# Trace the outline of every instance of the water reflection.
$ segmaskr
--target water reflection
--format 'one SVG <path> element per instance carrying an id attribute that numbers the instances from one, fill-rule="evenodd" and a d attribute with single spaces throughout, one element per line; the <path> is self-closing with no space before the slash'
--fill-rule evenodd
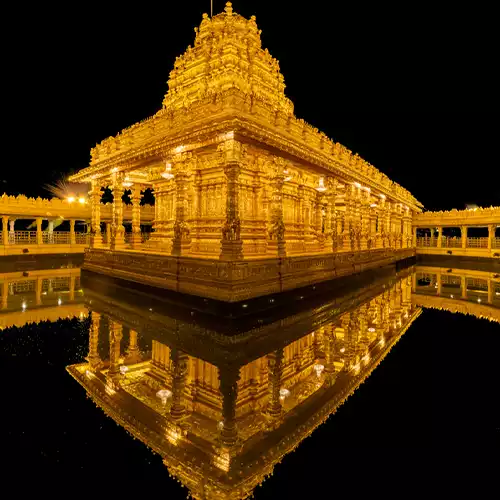
<path id="1" fill-rule="evenodd" d="M 416 306 L 446 310 L 455 313 L 468 314 L 500 323 L 500 274 L 496 271 L 465 269 L 435 266 L 417 266 L 413 275 L 413 302 Z"/>
<path id="2" fill-rule="evenodd" d="M 86 295 L 92 315 L 87 362 L 67 367 L 69 372 L 108 415 L 159 454 L 171 473 L 187 486 L 195 498 L 246 498 L 280 460 L 332 414 L 377 366 L 421 312 L 411 301 L 412 277 L 409 269 L 393 275 L 372 273 L 362 289 L 317 293 L 316 286 L 283 304 L 280 298 L 257 302 L 249 303 L 237 318 L 233 309 L 225 318 L 211 315 L 208 306 L 204 309 L 198 304 L 182 305 L 120 288 L 115 283 L 89 280 Z M 232 325 L 239 325 L 232 336 L 226 334 Z"/>
<path id="3" fill-rule="evenodd" d="M 14 326 L 20 327 L 28 323 L 38 323 L 42 321 L 55 321 L 62 318 L 82 317 L 87 315 L 87 309 L 84 304 L 83 293 L 80 283 L 80 268 L 72 266 L 72 261 L 59 261 L 57 268 L 48 268 L 52 261 L 44 263 L 42 259 L 37 269 L 20 270 L 18 266 L 3 266 L 0 273 L 0 296 L 1 300 L 0 315 L 0 329 L 8 328 Z"/>

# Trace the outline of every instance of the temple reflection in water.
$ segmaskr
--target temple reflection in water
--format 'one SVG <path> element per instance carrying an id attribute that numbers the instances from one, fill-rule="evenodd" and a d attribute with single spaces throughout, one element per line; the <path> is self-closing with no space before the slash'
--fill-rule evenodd
<path id="1" fill-rule="evenodd" d="M 188 307 L 123 290 L 109 282 L 106 287 L 108 295 L 102 294 L 103 283 L 89 281 L 85 293 L 92 315 L 87 362 L 68 367 L 69 372 L 108 415 L 160 455 L 169 471 L 188 487 L 194 498 L 246 498 L 280 460 L 332 414 L 375 368 L 421 312 L 411 301 L 412 277 L 409 269 L 395 274 L 373 274 L 361 290 L 334 292 L 322 291 L 319 299 L 315 286 L 287 298 L 287 304 L 280 304 L 281 297 L 266 298 L 267 310 L 262 302 L 239 305 L 244 310 L 255 308 L 255 312 L 234 318 L 234 311 L 216 323 L 198 303 Z M 239 328 L 230 335 L 219 330 L 231 330 L 232 318 Z"/>

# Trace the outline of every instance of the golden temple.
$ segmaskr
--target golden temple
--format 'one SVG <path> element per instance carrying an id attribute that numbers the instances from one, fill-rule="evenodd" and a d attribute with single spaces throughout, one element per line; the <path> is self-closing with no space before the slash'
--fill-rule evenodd
<path id="1" fill-rule="evenodd" d="M 85 268 L 98 272 L 188 293 L 232 302 L 298 287 L 384 265 L 415 255 L 415 244 L 411 230 L 413 216 L 421 211 L 421 204 L 407 191 L 360 157 L 294 115 L 293 103 L 284 95 L 285 84 L 278 63 L 262 45 L 255 17 L 247 19 L 235 13 L 229 1 L 223 12 L 210 18 L 206 13 L 195 33 L 194 45 L 175 61 L 162 107 L 155 115 L 103 141 L 92 150 L 90 165 L 71 177 L 72 181 L 89 183 L 92 208 L 92 244 L 85 257 Z M 151 238 L 146 243 L 140 240 L 140 210 L 141 190 L 152 187 L 155 197 L 155 214 Z M 111 241 L 105 245 L 100 234 L 101 187 L 110 187 L 114 193 Z M 127 188 L 132 191 L 132 234 L 129 246 L 125 244 L 122 195 Z"/>

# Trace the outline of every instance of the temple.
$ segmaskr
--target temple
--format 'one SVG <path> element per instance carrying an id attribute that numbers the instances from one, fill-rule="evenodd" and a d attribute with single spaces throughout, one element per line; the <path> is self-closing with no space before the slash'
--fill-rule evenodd
<path id="1" fill-rule="evenodd" d="M 230 337 L 221 322 L 211 322 L 209 313 L 189 304 L 173 304 L 153 291 L 149 297 L 142 289 L 138 292 L 105 278 L 87 277 L 83 280 L 86 301 L 92 312 L 88 356 L 85 362 L 67 367 L 69 372 L 83 387 L 90 397 L 106 414 L 161 456 L 170 473 L 179 479 L 196 499 L 246 499 L 285 455 L 293 450 L 337 409 L 374 370 L 422 311 L 411 302 L 411 268 L 398 273 L 372 274 L 361 289 L 325 290 L 318 296 L 311 287 L 298 301 L 294 314 L 279 306 L 265 312 L 256 310 L 237 320 Z M 247 308 L 253 310 L 257 298 Z M 279 303 L 281 296 L 272 299 Z"/>
<path id="2" fill-rule="evenodd" d="M 92 244 L 86 254 L 85 269 L 192 294 L 232 302 L 285 290 L 388 264 L 415 255 L 415 246 L 412 235 L 412 219 L 422 208 L 421 204 L 407 191 L 360 157 L 294 115 L 293 103 L 284 95 L 285 84 L 278 63 L 261 44 L 260 32 L 254 16 L 248 19 L 234 13 L 229 1 L 223 13 L 210 18 L 205 14 L 195 33 L 194 45 L 175 61 L 162 107 L 155 115 L 105 140 L 91 150 L 91 164 L 71 177 L 71 181 L 89 183 L 92 209 Z M 151 238 L 144 243 L 140 237 L 140 193 L 147 188 L 154 189 L 155 213 Z M 100 233 L 101 187 L 113 189 L 111 240 L 104 244 Z M 132 202 L 132 233 L 129 243 L 125 241 L 122 194 L 130 189 Z"/>

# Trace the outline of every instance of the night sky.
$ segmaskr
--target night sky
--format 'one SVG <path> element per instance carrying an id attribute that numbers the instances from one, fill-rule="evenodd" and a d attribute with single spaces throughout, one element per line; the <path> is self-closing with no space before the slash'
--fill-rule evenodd
<path id="1" fill-rule="evenodd" d="M 466 4 L 464 9 L 457 2 L 441 7 L 420 2 L 393 4 L 350 2 L 346 7 L 340 2 L 287 2 L 251 0 L 234 0 L 233 8 L 244 16 L 256 15 L 264 46 L 279 60 L 287 87 L 286 93 L 295 104 L 296 114 L 354 151 L 412 192 L 429 209 L 463 208 L 466 202 L 485 206 L 500 205 L 500 182 L 498 153 L 499 79 L 494 75 L 499 56 L 495 53 L 493 12 Z M 3 48 L 3 116 L 4 126 L 0 192 L 46 195 L 42 186 L 88 165 L 91 147 L 106 137 L 156 112 L 160 108 L 174 60 L 194 41 L 194 26 L 198 26 L 203 12 L 209 12 L 210 0 L 194 0 L 187 2 L 133 3 L 133 9 L 123 2 L 96 6 L 77 1 L 63 7 L 41 3 L 27 7 L 24 3 L 4 11 Z M 225 1 L 214 0 L 214 13 L 222 11 Z"/>

